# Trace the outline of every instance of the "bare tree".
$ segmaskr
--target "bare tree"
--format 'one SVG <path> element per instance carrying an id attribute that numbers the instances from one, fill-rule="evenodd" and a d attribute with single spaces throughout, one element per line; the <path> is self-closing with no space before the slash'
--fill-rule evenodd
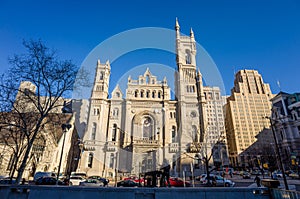
<path id="1" fill-rule="evenodd" d="M 200 154 L 200 156 L 196 156 L 194 157 L 187 154 L 185 155 L 187 155 L 194 160 L 199 161 L 201 161 L 205 166 L 205 168 L 207 176 L 208 181 L 208 185 L 210 185 L 211 182 L 209 177 L 210 175 L 209 164 L 213 156 L 213 149 L 216 144 L 219 144 L 224 142 L 224 137 L 220 134 L 217 139 L 216 142 L 212 143 L 209 142 L 208 135 L 208 125 L 206 125 L 206 129 L 204 131 L 204 135 L 202 141 L 204 142 L 199 142 L 197 138 L 201 136 L 199 131 L 197 132 L 197 136 L 195 136 L 195 133 L 191 133 L 190 137 L 191 137 L 193 141 L 190 145 L 189 148 L 189 152 L 196 153 Z"/>
<path id="2" fill-rule="evenodd" d="M 16 183 L 19 184 L 27 163 L 30 158 L 30 154 L 34 143 L 46 123 L 50 121 L 46 119 L 50 113 L 61 109 L 63 104 L 61 102 L 63 97 L 67 96 L 71 93 L 78 69 L 70 60 L 65 60 L 61 61 L 57 56 L 56 52 L 46 47 L 40 40 L 36 41 L 31 40 L 29 41 L 24 41 L 23 44 L 26 50 L 26 54 L 15 55 L 9 59 L 10 67 L 9 71 L 3 75 L 0 81 L 0 110 L 2 114 L 0 116 L 0 126 L 10 132 L 8 138 L 12 141 L 7 144 L 12 147 L 16 158 L 13 164 L 12 176 L 16 170 L 18 173 Z M 10 117 L 5 117 L 6 113 L 10 113 Z M 29 84 L 23 87 L 19 84 Z"/>

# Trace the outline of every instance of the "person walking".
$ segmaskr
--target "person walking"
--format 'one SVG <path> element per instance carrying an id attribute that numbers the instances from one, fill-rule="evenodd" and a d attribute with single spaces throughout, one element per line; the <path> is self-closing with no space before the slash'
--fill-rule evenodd
<path id="1" fill-rule="evenodd" d="M 257 187 L 261 187 L 261 180 L 259 176 L 257 174 L 254 180 L 255 183 L 256 181 Z"/>
<path id="2" fill-rule="evenodd" d="M 230 177 L 232 178 L 233 176 L 233 174 L 231 170 L 229 172 Z"/>

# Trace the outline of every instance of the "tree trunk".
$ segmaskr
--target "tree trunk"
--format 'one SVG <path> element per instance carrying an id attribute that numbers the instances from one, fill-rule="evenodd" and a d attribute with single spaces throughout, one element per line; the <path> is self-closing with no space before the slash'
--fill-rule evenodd
<path id="1" fill-rule="evenodd" d="M 30 154 L 33 143 L 40 129 L 41 122 L 43 121 L 43 117 L 41 117 L 37 123 L 33 136 L 32 135 L 31 139 L 27 138 L 29 139 L 28 146 L 27 145 L 26 151 L 22 160 L 22 162 L 18 170 L 18 175 L 16 180 L 16 184 L 20 184 L 23 174 L 24 171 L 27 165 L 27 161 L 29 157 L 29 153 Z"/>
<path id="2" fill-rule="evenodd" d="M 208 186 L 211 186 L 210 176 L 209 165 L 209 161 L 207 157 L 205 157 L 205 163 L 207 176 L 208 182 Z"/>
<path id="3" fill-rule="evenodd" d="M 18 175 L 16 180 L 16 184 L 20 184 L 22 176 L 27 164 L 27 160 L 29 156 L 31 150 L 32 144 L 32 140 L 35 140 L 33 139 L 32 138 L 28 144 L 28 146 L 26 150 L 26 151 L 22 160 L 22 162 L 18 170 Z"/>

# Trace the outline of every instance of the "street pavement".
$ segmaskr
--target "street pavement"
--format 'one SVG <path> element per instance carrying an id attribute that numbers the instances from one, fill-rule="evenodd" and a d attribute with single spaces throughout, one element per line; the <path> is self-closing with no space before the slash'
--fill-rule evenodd
<path id="1" fill-rule="evenodd" d="M 227 175 L 224 177 L 235 182 L 235 186 L 233 187 L 257 187 L 256 183 L 254 181 L 255 176 L 252 175 L 250 179 L 243 179 L 242 176 L 238 175 L 233 175 L 233 177 L 231 177 L 228 175 Z M 295 190 L 300 191 L 300 179 L 292 179 L 288 177 L 287 176 L 287 181 L 289 186 L 291 190 Z M 278 179 L 280 182 L 280 187 L 284 188 L 284 185 L 283 178 L 278 178 Z M 195 187 L 201 187 L 204 185 L 201 185 L 199 181 L 195 181 Z M 266 176 L 264 177 L 266 178 L 262 178 L 262 176 L 260 176 L 261 180 L 266 179 L 270 179 L 270 177 Z"/>

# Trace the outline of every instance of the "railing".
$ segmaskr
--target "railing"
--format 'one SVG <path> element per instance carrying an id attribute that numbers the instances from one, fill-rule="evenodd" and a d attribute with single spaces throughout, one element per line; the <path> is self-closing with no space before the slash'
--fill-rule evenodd
<path id="1" fill-rule="evenodd" d="M 116 151 L 117 143 L 116 141 L 108 141 L 106 146 L 105 147 L 106 151 L 111 152 L 112 152 Z"/>
<path id="2" fill-rule="evenodd" d="M 144 139 L 136 139 L 135 141 L 134 139 L 134 144 L 142 145 L 146 144 L 144 145 L 158 145 L 159 143 L 159 141 L 158 140 Z"/>
<path id="3" fill-rule="evenodd" d="M 274 199 L 300 199 L 300 192 L 296 191 L 289 190 L 277 189 L 271 189 L 271 198 Z"/>
<path id="4" fill-rule="evenodd" d="M 196 143 L 190 143 L 188 151 L 191 153 L 196 153 L 200 152 L 201 147 L 201 143 L 194 142 Z"/>
<path id="5" fill-rule="evenodd" d="M 140 188 L 132 188 L 96 187 L 68 186 L 44 186 L 28 185 L 10 186 L 0 185 L 0 193 L 1 199 L 37 199 L 41 198 L 45 199 L 62 198 L 66 199 L 81 198 L 129 198 L 133 199 L 152 198 L 170 198 L 209 199 L 214 198 L 237 199 L 269 199 L 269 194 L 264 194 L 252 188 L 232 188 L 228 187 L 222 188 L 197 188 L 147 188 L 146 187 Z M 260 190 L 267 190 L 266 188 Z"/>
<path id="6" fill-rule="evenodd" d="M 169 146 L 169 152 L 171 153 L 175 153 L 179 151 L 179 144 L 177 143 L 170 143 Z"/>

